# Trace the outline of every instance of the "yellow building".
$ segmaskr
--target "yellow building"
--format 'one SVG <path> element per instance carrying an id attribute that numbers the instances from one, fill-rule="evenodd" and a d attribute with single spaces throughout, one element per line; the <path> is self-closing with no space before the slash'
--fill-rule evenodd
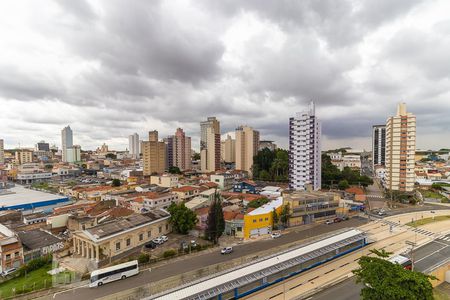
<path id="1" fill-rule="evenodd" d="M 143 170 L 143 175 L 150 175 L 154 173 L 163 173 L 166 168 L 166 147 L 164 142 L 158 141 L 158 131 L 150 131 L 149 134 L 149 141 L 142 142 L 142 146 L 143 162 L 144 163 Z"/>
<path id="2" fill-rule="evenodd" d="M 27 163 L 32 163 L 33 159 L 33 152 L 28 150 L 21 150 L 15 152 L 15 159 L 17 163 L 21 165 Z"/>
<path id="3" fill-rule="evenodd" d="M 241 126 L 236 129 L 235 136 L 236 137 L 235 144 L 235 154 L 236 170 L 243 170 L 249 172 L 250 177 L 252 173 L 253 159 L 258 152 L 259 140 L 259 132 L 250 127 L 246 126 Z"/>
<path id="4" fill-rule="evenodd" d="M 255 237 L 266 234 L 270 234 L 272 232 L 273 220 L 273 212 L 274 208 L 277 212 L 280 215 L 283 202 L 281 197 L 247 213 L 244 217 L 244 238 L 248 239 L 249 238 Z"/>

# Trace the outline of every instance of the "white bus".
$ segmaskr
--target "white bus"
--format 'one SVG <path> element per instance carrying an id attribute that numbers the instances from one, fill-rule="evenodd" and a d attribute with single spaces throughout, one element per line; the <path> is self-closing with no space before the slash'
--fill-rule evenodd
<path id="1" fill-rule="evenodd" d="M 95 287 L 100 286 L 106 283 L 126 278 L 135 275 L 139 274 L 138 260 L 132 261 L 113 266 L 101 269 L 96 270 L 91 273 L 91 275 L 89 287 Z"/>

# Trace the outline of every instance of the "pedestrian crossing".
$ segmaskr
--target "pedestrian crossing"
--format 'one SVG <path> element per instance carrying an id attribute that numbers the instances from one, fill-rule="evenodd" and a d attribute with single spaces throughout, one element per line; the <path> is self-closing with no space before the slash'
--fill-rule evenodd
<path id="1" fill-rule="evenodd" d="M 443 240 L 449 242 L 450 242 L 450 236 L 445 236 L 443 237 L 442 237 L 438 240 Z"/>
<path id="2" fill-rule="evenodd" d="M 385 199 L 385 197 L 384 196 L 376 195 L 366 195 L 367 198 L 372 198 Z"/>
<path id="3" fill-rule="evenodd" d="M 381 221 L 386 224 L 393 227 L 398 227 L 407 228 L 407 229 L 420 234 L 431 237 L 431 236 L 435 235 L 435 233 L 421 228 L 417 228 L 404 225 L 397 222 L 392 221 L 383 219 Z M 450 237 L 448 237 L 449 240 L 447 241 L 450 241 Z"/>

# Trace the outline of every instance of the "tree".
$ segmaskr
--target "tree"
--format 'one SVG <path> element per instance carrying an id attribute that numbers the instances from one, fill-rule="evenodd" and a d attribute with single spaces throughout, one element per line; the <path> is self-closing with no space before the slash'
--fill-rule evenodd
<path id="1" fill-rule="evenodd" d="M 193 211 L 186 207 L 184 203 L 177 204 L 173 203 L 169 206 L 168 210 L 171 216 L 170 215 L 169 221 L 172 226 L 173 230 L 178 233 L 186 234 L 192 229 L 193 229 L 198 220 L 196 215 Z"/>
<path id="2" fill-rule="evenodd" d="M 282 210 L 280 216 L 280 220 L 284 227 L 287 227 L 288 225 L 290 216 L 291 216 L 289 203 L 282 207 Z"/>
<path id="3" fill-rule="evenodd" d="M 350 186 L 347 180 L 341 180 L 340 182 L 339 180 L 338 187 L 340 190 L 344 190 L 350 187 Z"/>
<path id="4" fill-rule="evenodd" d="M 386 259 L 391 253 L 381 250 L 381 251 L 375 249 L 369 250 L 377 256 L 364 256 L 359 259 L 359 268 L 352 271 L 356 275 L 357 283 L 363 283 L 364 287 L 361 291 L 361 296 L 363 300 L 379 300 L 402 299 L 422 299 L 429 300 L 433 299 L 432 286 L 429 280 L 435 278 L 434 276 L 426 275 L 420 272 L 406 270 L 399 264 L 392 263 Z"/>
<path id="5" fill-rule="evenodd" d="M 272 229 L 274 230 L 278 229 L 278 227 L 279 217 L 275 208 L 273 208 L 272 214 L 272 218 L 273 222 Z"/>
<path id="6" fill-rule="evenodd" d="M 169 166 L 168 172 L 171 174 L 181 174 L 181 172 L 179 168 L 180 167 L 175 166 L 171 166 L 170 168 Z"/>
<path id="7" fill-rule="evenodd" d="M 112 186 L 115 187 L 119 187 L 121 185 L 121 181 L 118 179 L 113 179 L 112 182 Z"/>
<path id="8" fill-rule="evenodd" d="M 207 219 L 207 227 L 205 231 L 206 238 L 216 244 L 218 243 L 218 240 L 224 231 L 225 229 L 225 224 L 223 212 L 222 203 L 221 197 L 217 189 L 214 195 L 214 198 L 210 206 Z"/>
<path id="9" fill-rule="evenodd" d="M 192 158 L 194 160 L 200 160 L 201 156 L 200 158 L 200 153 L 194 152 Z"/>
<path id="10" fill-rule="evenodd" d="M 259 174 L 259 179 L 260 179 L 264 181 L 268 181 L 272 178 L 271 177 L 268 171 L 266 170 L 262 170 Z"/>
<path id="11" fill-rule="evenodd" d="M 108 153 L 104 156 L 107 158 L 112 159 L 116 159 L 117 157 L 117 155 L 113 153 Z"/>
<path id="12" fill-rule="evenodd" d="M 269 199 L 265 197 L 262 197 L 256 200 L 252 201 L 251 201 L 248 203 L 247 207 L 252 208 L 257 208 L 269 202 Z"/>

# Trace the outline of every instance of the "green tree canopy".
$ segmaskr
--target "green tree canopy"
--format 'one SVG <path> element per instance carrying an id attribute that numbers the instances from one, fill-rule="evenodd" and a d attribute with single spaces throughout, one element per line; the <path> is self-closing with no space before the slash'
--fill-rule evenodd
<path id="1" fill-rule="evenodd" d="M 285 205 L 282 208 L 280 216 L 280 220 L 284 227 L 287 227 L 289 223 L 289 220 L 290 216 L 291 216 L 289 203 Z"/>
<path id="2" fill-rule="evenodd" d="M 279 218 L 278 214 L 275 208 L 273 208 L 272 215 L 273 224 L 272 229 L 275 230 L 278 228 Z"/>
<path id="3" fill-rule="evenodd" d="M 361 296 L 363 300 L 389 300 L 396 299 L 413 300 L 418 299 L 433 300 L 432 286 L 429 279 L 434 279 L 434 277 L 417 272 L 406 270 L 400 265 L 392 263 L 385 258 L 391 253 L 380 250 L 370 250 L 377 256 L 364 256 L 359 259 L 359 268 L 352 271 L 356 276 L 358 283 L 363 283 L 364 287 L 361 291 Z"/>
<path id="4" fill-rule="evenodd" d="M 218 240 L 223 233 L 225 229 L 225 222 L 223 212 L 221 196 L 217 190 L 214 195 L 214 198 L 210 206 L 207 219 L 207 227 L 205 233 L 206 238 L 216 244 L 218 243 Z"/>
<path id="5" fill-rule="evenodd" d="M 169 206 L 168 210 L 171 215 L 169 221 L 172 227 L 175 232 L 183 234 L 187 234 L 190 230 L 194 228 L 194 227 L 197 222 L 197 217 L 193 211 L 186 207 L 184 203 L 177 204 L 173 203 Z"/>
<path id="6" fill-rule="evenodd" d="M 169 166 L 168 172 L 171 174 L 181 174 L 181 173 L 180 169 L 176 166 L 171 166 L 170 168 Z"/>
<path id="7" fill-rule="evenodd" d="M 350 186 L 347 180 L 341 180 L 340 182 L 339 180 L 338 187 L 340 190 L 344 190 L 350 187 Z"/>
<path id="8" fill-rule="evenodd" d="M 253 161 L 253 165 L 252 169 L 254 178 L 266 181 L 288 181 L 288 170 L 289 162 L 288 151 L 283 149 L 277 149 L 273 151 L 267 148 L 258 151 L 258 152 Z"/>
<path id="9" fill-rule="evenodd" d="M 113 179 L 112 182 L 112 184 L 110 184 L 114 187 L 117 187 L 121 185 L 121 181 L 118 179 Z"/>

